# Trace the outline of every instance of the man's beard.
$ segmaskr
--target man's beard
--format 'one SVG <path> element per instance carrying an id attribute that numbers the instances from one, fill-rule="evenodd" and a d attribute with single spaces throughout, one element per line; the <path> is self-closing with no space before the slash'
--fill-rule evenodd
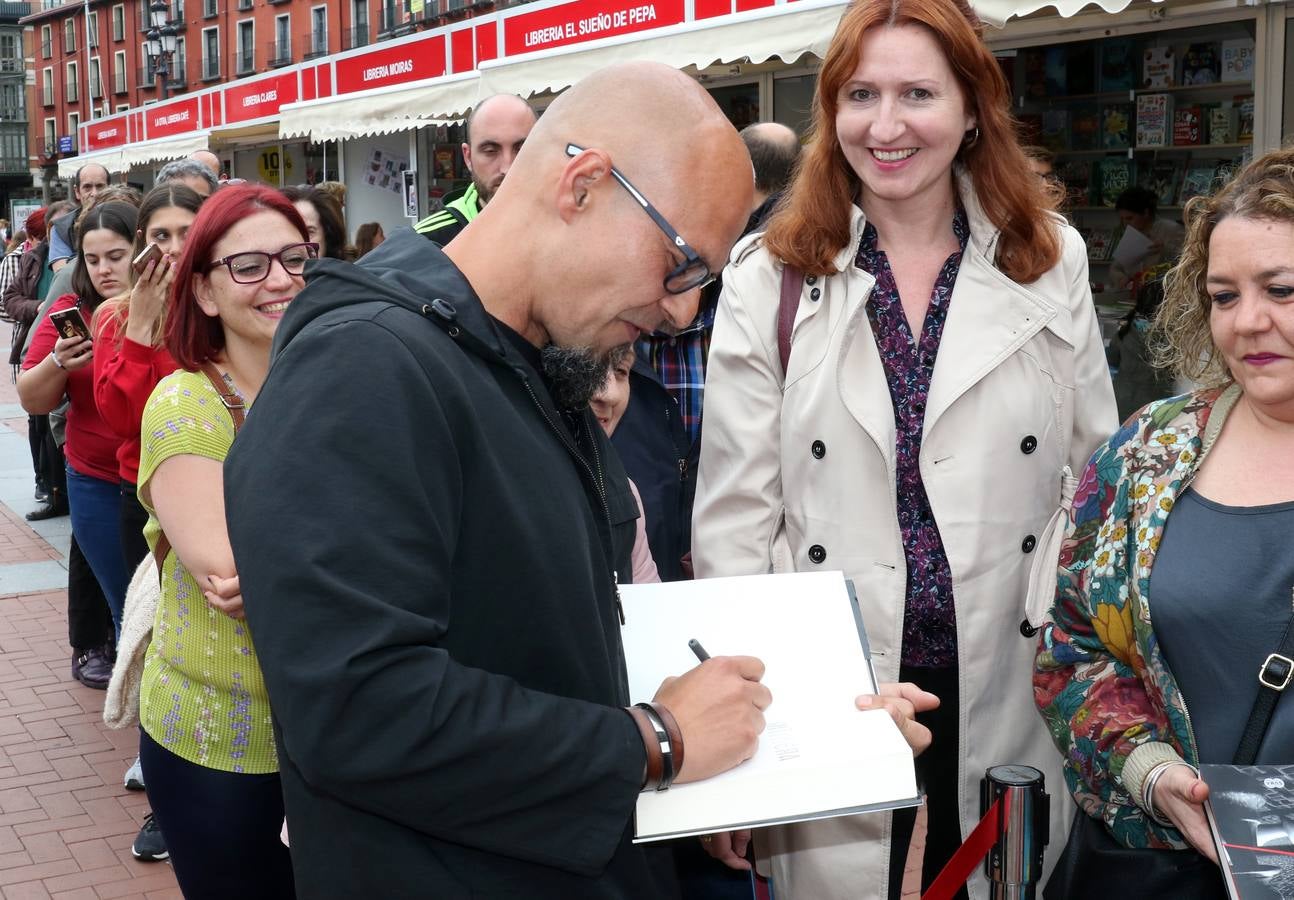
<path id="1" fill-rule="evenodd" d="M 493 196 L 501 182 L 492 189 L 489 184 L 476 178 L 475 174 L 473 173 L 472 179 L 476 189 L 479 201 L 482 206 L 486 204 Z"/>
<path id="2" fill-rule="evenodd" d="M 593 396 L 606 381 L 610 360 L 610 353 L 599 354 L 587 347 L 568 348 L 550 345 L 542 349 L 542 366 L 554 404 L 562 411 L 580 411 L 588 406 Z"/>

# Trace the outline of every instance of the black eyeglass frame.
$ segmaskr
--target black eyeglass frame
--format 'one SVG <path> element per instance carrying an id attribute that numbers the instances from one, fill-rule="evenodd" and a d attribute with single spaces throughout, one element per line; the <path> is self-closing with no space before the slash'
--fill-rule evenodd
<path id="1" fill-rule="evenodd" d="M 684 261 L 677 265 L 664 279 L 663 286 L 668 293 L 678 295 L 702 288 L 713 282 L 717 276 L 695 250 L 685 241 L 668 221 L 618 169 L 612 166 L 610 171 L 613 177 L 634 199 L 658 227 L 684 256 Z M 567 143 L 565 151 L 568 156 L 573 158 L 586 149 L 572 143 Z M 688 278 L 682 277 L 699 267 Z"/>
<path id="2" fill-rule="evenodd" d="M 223 265 L 229 273 L 231 280 L 239 284 L 257 284 L 267 279 L 276 260 L 288 275 L 299 275 L 303 272 L 291 272 L 284 263 L 282 257 L 284 253 L 303 247 L 307 249 L 307 259 L 317 259 L 319 254 L 319 243 L 306 241 L 290 244 L 283 247 L 275 253 L 270 253 L 263 251 L 243 251 L 211 261 L 207 268 L 208 273 L 217 267 Z M 260 278 L 249 281 L 242 280 L 234 274 L 232 263 L 237 258 L 254 254 L 267 258 L 267 264 L 264 275 Z"/>

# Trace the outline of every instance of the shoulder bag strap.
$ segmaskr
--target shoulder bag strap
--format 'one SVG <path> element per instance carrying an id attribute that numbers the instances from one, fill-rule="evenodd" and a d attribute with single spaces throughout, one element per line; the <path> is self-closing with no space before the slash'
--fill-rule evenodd
<path id="1" fill-rule="evenodd" d="M 777 333 L 778 351 L 785 380 L 791 350 L 792 332 L 804 281 L 804 275 L 800 270 L 786 263 L 783 268 L 777 319 Z"/>
<path id="2" fill-rule="evenodd" d="M 1272 718 L 1277 704 L 1284 691 L 1294 678 L 1294 617 L 1287 622 L 1277 649 L 1266 658 L 1258 673 L 1259 693 L 1255 700 L 1233 761 L 1233 765 L 1252 765 L 1256 757 Z M 1290 596 L 1294 606 L 1294 588 Z"/>
<path id="3" fill-rule="evenodd" d="M 213 363 L 207 361 L 202 364 L 201 371 L 207 378 L 229 412 L 233 421 L 235 433 L 239 431 L 244 422 L 245 403 L 227 384 L 222 375 Z M 172 547 L 164 532 L 160 532 L 153 553 L 160 578 L 165 558 Z"/>

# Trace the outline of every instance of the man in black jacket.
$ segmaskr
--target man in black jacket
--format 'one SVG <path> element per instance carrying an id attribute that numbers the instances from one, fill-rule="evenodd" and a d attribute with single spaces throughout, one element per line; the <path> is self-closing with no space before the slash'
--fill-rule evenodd
<path id="1" fill-rule="evenodd" d="M 559 97 L 535 128 L 496 197 L 443 253 L 410 230 L 393 236 L 356 266 L 320 260 L 278 330 L 271 373 L 226 463 L 226 507 L 245 605 L 274 709 L 298 894 L 310 898 L 654 898 L 674 893 L 668 858 L 632 845 L 632 815 L 639 790 L 662 780 L 663 751 L 626 687 L 616 583 L 633 502 L 617 458 L 586 406 L 605 373 L 607 351 L 663 324 L 685 325 L 695 315 L 699 288 L 723 263 L 750 210 L 751 170 L 745 148 L 703 89 L 673 68 L 633 63 L 600 72 Z M 758 659 L 714 658 L 662 686 L 655 698 L 687 750 L 676 781 L 699 781 L 752 755 L 770 698 Z"/>

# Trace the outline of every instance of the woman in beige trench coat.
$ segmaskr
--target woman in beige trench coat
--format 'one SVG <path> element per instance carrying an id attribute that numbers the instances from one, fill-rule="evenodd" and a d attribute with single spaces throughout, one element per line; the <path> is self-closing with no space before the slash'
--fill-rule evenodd
<path id="1" fill-rule="evenodd" d="M 1052 852 L 1060 849 L 1067 812 L 1057 758 L 1030 696 L 1035 626 L 1052 600 L 1061 508 L 1088 456 L 1117 426 L 1114 399 L 1090 292 L 1085 248 L 1077 233 L 1052 212 L 1053 201 L 1030 172 L 1013 133 L 1007 87 L 964 0 L 897 0 L 857 0 L 845 12 L 819 76 L 814 135 L 789 194 L 765 235 L 738 244 L 726 273 L 707 370 L 706 420 L 694 521 L 693 552 L 698 577 L 839 568 L 855 582 L 880 680 L 910 679 L 944 697 L 941 719 L 930 718 L 935 743 L 917 763 L 928 788 L 927 883 L 978 819 L 979 781 L 988 766 L 1017 762 L 1042 769 L 1053 797 Z M 843 818 L 770 829 L 755 837 L 758 854 L 769 857 L 777 896 L 794 900 L 882 900 L 897 887 L 912 821 L 901 814 Z M 803 276 L 785 378 L 779 356 L 777 323 L 785 259 Z M 987 898 L 986 880 L 976 873 L 968 888 L 972 900 Z M 723 859 L 728 838 L 717 836 L 706 846 Z M 1039 586 L 1028 609 L 1030 572 L 1037 566 Z"/>

